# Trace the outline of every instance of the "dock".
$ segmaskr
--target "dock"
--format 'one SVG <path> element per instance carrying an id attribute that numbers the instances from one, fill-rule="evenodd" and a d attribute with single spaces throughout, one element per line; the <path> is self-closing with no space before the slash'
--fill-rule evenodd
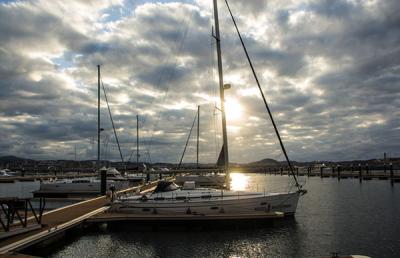
<path id="1" fill-rule="evenodd" d="M 317 168 L 313 167 L 295 167 L 293 172 L 297 176 L 313 177 L 328 178 L 335 178 L 339 180 L 344 179 L 359 179 L 360 181 L 365 180 L 389 180 L 393 183 L 397 183 L 400 182 L 400 169 L 398 168 L 396 169 L 391 166 L 383 169 L 373 168 L 367 165 L 363 166 L 359 165 L 360 166 L 348 167 L 335 166 L 329 167 L 321 167 Z M 290 176 L 291 173 L 287 167 L 281 167 L 279 168 L 249 168 L 242 171 L 240 170 L 238 171 L 245 173 L 262 173 L 271 175 Z"/>
<path id="2" fill-rule="evenodd" d="M 136 225 L 173 225 L 182 224 L 192 226 L 211 222 L 211 225 L 236 222 L 251 222 L 270 221 L 273 219 L 280 219 L 285 217 L 283 213 L 277 212 L 262 212 L 247 214 L 239 214 L 235 215 L 223 214 L 206 215 L 198 214 L 179 214 L 169 215 L 155 214 L 147 215 L 120 213 L 108 211 L 111 200 L 110 196 L 105 195 L 43 213 L 39 224 L 32 215 L 23 228 L 20 222 L 14 222 L 9 232 L 0 231 L 0 258 L 9 257 L 23 257 L 16 255 L 27 248 L 43 242 L 50 242 L 62 235 L 67 231 L 81 225 L 87 225 L 101 223 L 116 223 L 121 222 L 125 225 L 126 222 L 130 222 Z M 151 191 L 157 185 L 158 181 L 154 181 L 147 184 L 130 188 L 116 192 L 114 197 L 135 192 L 139 190 L 142 192 Z"/>
<path id="3" fill-rule="evenodd" d="M 67 173 L 63 174 L 62 173 L 58 174 L 42 174 L 32 175 L 18 176 L 0 177 L 0 183 L 7 183 L 17 181 L 25 182 L 26 181 L 41 181 L 53 179 L 72 179 L 77 178 L 90 177 L 97 176 L 97 174 L 91 173 Z"/>
<path id="4" fill-rule="evenodd" d="M 0 231 L 0 238 L 4 238 L 0 242 L 0 255 L 9 254 L 22 250 L 37 243 L 50 238 L 82 223 L 87 219 L 93 216 L 101 213 L 105 211 L 109 208 L 109 204 L 111 200 L 109 196 L 105 195 L 64 207 L 43 213 L 41 217 L 41 222 L 39 226 L 36 222 L 34 217 L 27 218 L 27 224 L 24 228 L 26 229 L 22 231 L 19 222 L 13 224 L 11 230 L 7 232 L 3 231 Z M 154 187 L 158 183 L 155 181 L 142 186 L 132 187 L 115 193 L 116 196 L 125 194 L 137 191 L 140 187 L 140 190 L 145 191 Z M 10 236 L 3 237 L 6 234 L 10 234 Z"/>

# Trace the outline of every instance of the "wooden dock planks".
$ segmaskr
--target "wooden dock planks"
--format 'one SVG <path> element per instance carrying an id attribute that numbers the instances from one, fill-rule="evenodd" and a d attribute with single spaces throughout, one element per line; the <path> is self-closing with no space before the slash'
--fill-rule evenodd
<path id="1" fill-rule="evenodd" d="M 101 196 L 99 197 L 84 201 L 64 207 L 43 213 L 42 220 L 42 227 L 34 230 L 10 237 L 0 242 L 0 254 L 14 251 L 47 237 L 54 233 L 64 230 L 71 226 L 73 226 L 94 215 L 103 212 L 110 207 L 106 206 L 110 201 L 110 197 L 106 196 Z M 137 191 L 140 187 L 141 191 L 146 191 L 156 186 L 159 181 L 155 181 L 145 185 L 133 187 L 124 190 L 118 191 L 114 194 L 119 195 Z M 28 221 L 33 220 L 33 218 L 29 218 Z"/>

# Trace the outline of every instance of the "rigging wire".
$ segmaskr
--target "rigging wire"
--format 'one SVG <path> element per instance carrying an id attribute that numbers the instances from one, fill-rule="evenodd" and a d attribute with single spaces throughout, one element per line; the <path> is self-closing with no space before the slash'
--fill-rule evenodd
<path id="1" fill-rule="evenodd" d="M 188 29 L 190 26 L 192 15 L 183 21 L 184 27 L 182 33 L 178 33 L 175 39 L 175 51 L 170 55 L 175 57 L 173 64 L 175 68 L 178 60 L 178 54 L 182 48 L 188 33 Z M 158 88 L 163 80 L 167 86 L 164 95 L 159 103 L 164 102 L 167 98 L 169 91 L 169 82 L 174 74 L 175 70 L 170 73 L 171 74 L 167 74 L 167 68 L 168 64 L 172 64 L 172 62 L 167 61 L 166 66 L 162 69 L 156 85 Z M 144 144 L 142 145 L 146 146 L 147 155 L 150 156 L 150 152 L 155 132 L 155 128 L 157 127 L 160 120 L 161 113 L 159 112 L 152 130 L 151 129 L 152 133 L 150 139 L 143 139 Z M 147 120 L 147 116 L 144 116 L 143 123 L 142 121 L 143 127 Z M 154 98 L 150 104 L 151 106 L 156 99 Z M 179 38 L 180 34 L 183 37 Z M 167 78 L 164 81 L 163 78 Z"/>
<path id="2" fill-rule="evenodd" d="M 289 167 L 291 173 L 295 181 L 295 184 L 299 191 L 300 190 L 302 186 L 298 183 L 298 182 L 297 178 L 293 170 L 293 168 L 288 156 L 282 140 L 279 132 L 276 125 L 268 104 L 266 100 L 265 96 L 261 87 L 257 76 L 254 67 L 252 63 L 241 35 L 232 12 L 228 3 L 228 0 L 225 0 L 228 9 L 233 22 L 240 40 L 242 46 L 245 53 L 251 69 L 262 97 L 264 103 L 267 110 L 275 131 L 280 143 L 282 151 L 284 154 Z"/>
<path id="3" fill-rule="evenodd" d="M 116 140 L 117 143 L 120 156 L 122 162 L 125 170 L 126 170 L 126 168 L 124 160 L 120 146 L 118 137 L 116 131 L 114 123 L 112 116 L 111 110 L 109 104 L 105 88 L 102 78 L 103 77 L 100 77 L 103 90 L 105 98 L 106 101 L 109 114 L 113 129 Z"/>
<path id="4" fill-rule="evenodd" d="M 128 162 L 131 162 L 131 157 L 132 159 L 133 153 L 137 150 L 133 149 L 130 154 L 129 159 L 128 157 Z"/>
<path id="5" fill-rule="evenodd" d="M 108 143 L 109 139 L 109 135 L 106 135 L 103 141 L 103 145 L 102 149 L 101 156 L 103 160 L 106 160 L 107 154 Z"/>
<path id="6" fill-rule="evenodd" d="M 196 121 L 198 114 L 198 113 L 197 111 L 193 121 L 188 137 L 182 154 L 178 167 L 178 169 L 180 169 L 185 153 L 191 136 L 192 131 Z"/>
<path id="7" fill-rule="evenodd" d="M 158 112 L 158 114 L 155 125 L 153 127 L 152 135 L 151 135 L 148 149 L 149 153 L 150 153 L 154 137 L 155 133 L 155 130 L 154 130 L 158 125 L 161 118 L 161 112 Z M 182 49 L 184 42 L 187 36 L 188 32 L 189 25 L 188 24 L 184 32 L 178 48 L 177 49 L 177 54 Z M 170 81 L 175 73 L 176 70 L 174 69 L 169 75 L 166 85 L 168 85 Z M 164 102 L 167 99 L 169 91 L 169 87 L 168 86 L 162 101 L 160 102 Z M 176 67 L 178 59 L 178 55 L 176 55 L 174 63 L 174 67 Z"/>

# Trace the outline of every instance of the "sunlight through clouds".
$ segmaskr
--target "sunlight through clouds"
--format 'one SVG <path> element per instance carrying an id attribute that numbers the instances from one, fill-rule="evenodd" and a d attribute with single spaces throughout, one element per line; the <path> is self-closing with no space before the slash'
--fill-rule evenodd
<path id="1" fill-rule="evenodd" d="M 215 43 L 210 33 L 213 23 L 212 2 L 207 0 L 183 1 L 125 1 L 121 0 L 97 1 L 49 1 L 39 0 L 34 1 L 9 1 L 0 3 L 0 117 L 0 155 L 14 155 L 38 159 L 61 158 L 78 142 L 82 142 L 82 159 L 93 159 L 92 140 L 96 135 L 97 95 L 97 65 L 102 64 L 102 77 L 112 108 L 123 151 L 128 153 L 133 146 L 132 131 L 136 126 L 135 116 L 139 115 L 143 139 L 154 151 L 152 161 L 177 161 L 199 104 L 201 106 L 200 125 L 204 162 L 215 162 L 214 154 L 221 136 L 220 104 L 215 55 Z M 231 0 L 231 6 L 266 97 L 287 146 L 294 160 L 374 158 L 383 151 L 398 153 L 400 104 L 399 80 L 400 61 L 398 15 L 400 8 L 399 1 L 245 1 Z M 248 162 L 250 148 L 254 156 L 252 160 L 262 159 L 279 148 L 271 143 L 275 137 L 258 89 L 223 1 L 219 4 L 224 81 L 233 86 L 226 94 L 226 110 L 230 148 L 233 162 Z M 101 125 L 108 133 L 112 130 L 102 92 Z M 110 153 L 110 159 L 118 159 L 118 153 Z"/>

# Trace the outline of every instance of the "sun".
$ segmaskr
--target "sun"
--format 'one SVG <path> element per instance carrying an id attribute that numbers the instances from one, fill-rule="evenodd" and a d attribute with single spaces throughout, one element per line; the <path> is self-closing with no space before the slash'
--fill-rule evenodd
<path id="1" fill-rule="evenodd" d="M 249 178 L 248 176 L 241 173 L 237 173 L 233 172 L 234 173 L 230 173 L 230 189 L 234 191 L 244 191 L 247 189 L 248 185 Z"/>
<path id="2" fill-rule="evenodd" d="M 231 98 L 227 98 L 225 101 L 225 110 L 227 119 L 231 121 L 241 119 L 243 112 L 243 108 L 239 102 L 235 99 Z"/>

